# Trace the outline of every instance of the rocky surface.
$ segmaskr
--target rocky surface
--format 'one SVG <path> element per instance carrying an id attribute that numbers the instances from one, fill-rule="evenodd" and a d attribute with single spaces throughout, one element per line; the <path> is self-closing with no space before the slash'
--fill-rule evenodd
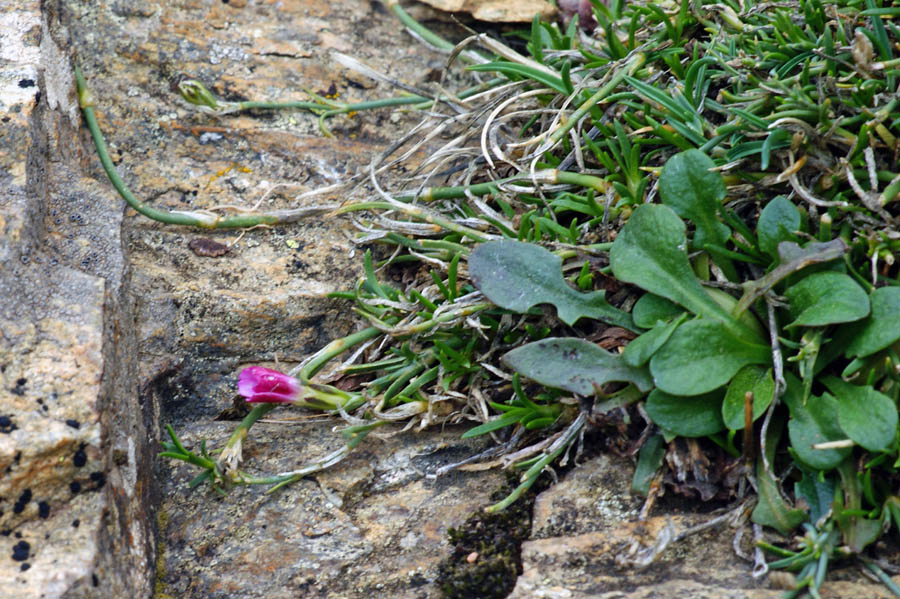
<path id="1" fill-rule="evenodd" d="M 457 430 L 442 434 L 402 435 L 370 443 L 339 466 L 270 496 L 257 489 L 237 489 L 225 499 L 186 491 L 187 481 L 197 473 L 186 468 L 175 468 L 167 487 L 172 488 L 172 499 L 165 502 L 161 520 L 165 551 L 160 567 L 157 597 L 257 597 L 261 598 L 394 596 L 411 598 L 440 597 L 434 582 L 437 565 L 448 553 L 447 528 L 461 525 L 467 517 L 487 503 L 489 495 L 501 482 L 495 473 L 449 475 L 433 481 L 423 475 L 474 450 L 472 445 L 459 443 Z M 248 457 L 254 465 L 272 472 L 297 466 L 298 461 L 339 448 L 339 438 L 325 427 L 296 424 L 261 424 Z M 202 431 L 225 438 L 229 427 L 222 425 Z M 192 434 L 185 440 L 197 443 Z"/>
<path id="2" fill-rule="evenodd" d="M 629 460 L 603 454 L 569 472 L 563 480 L 538 496 L 534 509 L 531 538 L 522 545 L 523 572 L 509 599 L 543 598 L 548 599 L 647 599 L 659 597 L 688 597 L 706 599 L 765 599 L 779 597 L 785 587 L 777 587 L 785 578 L 782 574 L 756 579 L 751 574 L 752 564 L 739 559 L 732 547 L 737 530 L 727 522 L 672 543 L 648 565 L 635 563 L 664 535 L 675 535 L 716 518 L 709 507 L 691 501 L 665 500 L 644 520 L 639 517 L 643 501 L 626 493 L 631 483 L 632 466 Z M 833 566 L 821 596 L 837 599 L 886 598 L 893 596 L 885 587 L 860 580 L 859 569 Z M 746 525 L 739 543 L 746 556 L 752 554 L 751 532 Z"/>
<path id="3" fill-rule="evenodd" d="M 539 14 L 545 19 L 551 19 L 556 13 L 556 6 L 545 0 L 518 0 L 514 1 L 502 0 L 421 0 L 427 4 L 446 12 L 465 12 L 482 21 L 507 23 L 513 22 L 520 23 L 530 23 L 535 14 Z"/>
<path id="4" fill-rule="evenodd" d="M 271 495 L 258 488 L 238 488 L 226 496 L 187 487 L 196 470 L 155 459 L 161 423 L 171 423 L 188 446 L 221 446 L 237 422 L 215 419 L 234 404 L 236 373 L 247 364 L 292 366 L 326 343 L 360 326 L 346 305 L 325 295 L 354 284 L 361 264 L 349 221 L 323 217 L 276 229 L 213 233 L 159 225 L 125 209 L 101 170 L 76 108 L 71 69 L 75 57 L 85 72 L 116 168 L 139 196 L 169 211 L 207 209 L 222 205 L 289 207 L 298 192 L 334 182 L 362 167 L 415 119 L 382 111 L 329 121 L 334 138 L 323 137 L 313 116 L 297 112 L 203 116 L 176 97 L 171 86 L 185 75 L 201 80 L 223 99 L 305 99 L 304 88 L 355 101 L 385 96 L 390 90 L 336 66 L 329 52 L 343 51 L 402 81 L 427 88 L 444 59 L 411 40 L 380 2 L 292 0 L 115 0 L 102 4 L 65 0 L 0 0 L 0 469 L 0 597 L 288 598 L 438 597 L 437 564 L 450 553 L 446 531 L 479 510 L 505 479 L 497 472 L 461 472 L 433 480 L 425 475 L 482 448 L 450 430 L 371 437 L 339 466 Z M 536 500 L 532 538 L 523 545 L 523 570 L 514 597 L 775 597 L 731 551 L 731 529 L 688 538 L 643 571 L 622 567 L 614 559 L 636 540 L 647 545 L 668 524 L 685 528 L 709 516 L 662 506 L 644 523 L 636 519 L 641 502 L 629 496 L 631 463 L 601 456 L 571 471 Z M 335 421 L 284 408 L 256 426 L 245 446 L 245 466 L 255 472 L 287 471 L 340 447 Z M 826 589 L 833 597 L 885 597 L 880 587 L 840 580 Z M 458 31 L 428 8 L 414 8 L 416 17 L 443 31 Z M 204 239 L 228 245 L 228 252 L 203 252 Z"/>
<path id="5" fill-rule="evenodd" d="M 335 138 L 324 138 L 314 116 L 299 112 L 259 112 L 214 118 L 198 113 L 171 90 L 184 75 L 200 80 L 223 99 L 306 99 L 305 88 L 352 102 L 390 94 L 391 90 L 338 67 L 329 54 L 334 50 L 350 53 L 384 74 L 426 88 L 444 59 L 412 42 L 382 4 L 356 2 L 134 2 L 122 0 L 99 8 L 72 1 L 65 5 L 79 57 L 117 168 L 138 196 L 168 210 L 206 209 L 221 205 L 251 206 L 262 199 L 263 210 L 293 207 L 297 192 L 335 183 L 364 166 L 416 118 L 382 111 L 328 121 Z M 186 484 L 198 472 L 180 464 L 157 463 L 160 550 L 153 584 L 156 597 L 358 597 L 389 592 L 405 597 L 436 596 L 436 567 L 447 552 L 446 529 L 462 523 L 503 482 L 502 474 L 456 475 L 430 482 L 423 475 L 476 449 L 459 441 L 460 430 L 373 439 L 337 468 L 269 496 L 262 488 L 236 489 L 224 499 L 204 487 L 192 492 Z M 238 233 L 193 231 L 152 223 L 126 209 L 123 227 L 135 301 L 140 397 L 193 448 L 205 437 L 212 448 L 222 445 L 237 422 L 214 419 L 232 405 L 238 371 L 251 363 L 288 368 L 329 341 L 361 326 L 345 302 L 326 298 L 327 293 L 352 287 L 361 272 L 361 251 L 351 241 L 354 231 L 349 220 L 320 217 L 289 226 Z M 298 411 L 282 410 L 273 414 L 287 424 L 258 423 L 245 446 L 245 466 L 252 471 L 273 473 L 293 469 L 340 446 L 333 419 L 292 422 Z M 210 241 L 229 246 L 226 253 L 201 251 Z M 92 174 L 102 181 L 104 174 L 91 162 Z M 339 202 L 343 197 L 325 197 L 316 202 Z M 158 425 L 148 432 L 158 438 Z"/>
<path id="6" fill-rule="evenodd" d="M 80 121 L 71 74 L 72 43 L 55 2 L 0 2 L 0 253 L 0 470 L 0 577 L 3 597 L 108 597 L 147 593 L 149 582 L 147 571 L 155 555 L 148 477 L 152 442 L 145 433 L 152 421 L 137 400 L 134 356 L 135 348 L 128 284 L 129 269 L 120 246 L 121 201 L 107 187 L 85 176 L 83 167 L 88 158 L 80 139 Z"/>

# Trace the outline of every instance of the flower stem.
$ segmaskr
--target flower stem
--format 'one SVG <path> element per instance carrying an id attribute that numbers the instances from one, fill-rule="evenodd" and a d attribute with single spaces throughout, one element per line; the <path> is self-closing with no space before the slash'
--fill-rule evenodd
<path id="1" fill-rule="evenodd" d="M 333 358 L 354 346 L 374 338 L 381 334 L 380 330 L 374 327 L 370 327 L 331 342 L 317 352 L 311 360 L 300 369 L 298 376 L 305 384 L 323 367 Z"/>
<path id="2" fill-rule="evenodd" d="M 486 508 L 485 511 L 489 513 L 495 513 L 503 510 L 514 502 L 533 485 L 544 468 L 556 459 L 575 440 L 587 421 L 585 413 L 581 412 L 578 416 L 560 437 L 552 444 L 547 453 L 534 463 L 522 477 L 522 481 L 518 487 L 503 500 Z"/>
<path id="3" fill-rule="evenodd" d="M 225 450 L 231 449 L 237 444 L 242 442 L 247 435 L 249 430 L 258 419 L 264 416 L 274 409 L 279 404 L 271 403 L 265 403 L 254 406 L 235 429 L 225 446 Z"/>
<path id="4" fill-rule="evenodd" d="M 119 194 L 131 208 L 150 219 L 167 224 L 198 227 L 208 229 L 246 228 L 261 225 L 276 225 L 295 221 L 314 212 L 307 209 L 280 211 L 276 213 L 260 214 L 250 214 L 235 216 L 219 216 L 206 212 L 168 212 L 151 207 L 135 196 L 118 174 L 109 155 L 105 141 L 96 119 L 93 100 L 80 68 L 76 65 L 75 73 L 79 102 L 85 122 L 94 142 L 98 156 L 109 179 Z"/>
<path id="5" fill-rule="evenodd" d="M 605 85 L 604 85 L 572 113 L 566 121 L 550 135 L 550 140 L 554 144 L 558 142 L 598 103 L 606 96 L 610 95 L 624 78 L 644 64 L 646 58 L 644 54 L 638 53 L 631 58 L 628 63 L 618 70 Z"/>
<path id="6" fill-rule="evenodd" d="M 246 110 L 259 109 L 269 110 L 294 109 L 304 109 L 319 115 L 321 119 L 340 114 L 391 107 L 412 105 L 417 111 L 432 108 L 437 101 L 424 96 L 413 94 L 354 103 L 344 103 L 324 98 L 312 92 L 307 91 L 317 101 L 258 101 L 228 102 L 217 99 L 199 80 L 185 80 L 178 85 L 179 93 L 184 100 L 193 105 L 201 107 L 205 112 L 218 115 L 232 114 Z M 504 78 L 494 78 L 460 92 L 455 98 L 462 100 L 488 90 L 504 82 Z M 447 99 L 442 94 L 437 100 Z"/>
<path id="7" fill-rule="evenodd" d="M 385 2 L 395 15 L 406 27 L 431 45 L 441 50 L 450 51 L 454 50 L 454 44 L 437 35 L 416 21 L 402 8 L 397 0 L 387 0 Z"/>
<path id="8" fill-rule="evenodd" d="M 277 483 L 266 492 L 271 493 L 282 487 L 297 481 L 310 474 L 324 470 L 342 461 L 367 435 L 370 431 L 388 423 L 384 421 L 374 421 L 363 425 L 351 427 L 343 432 L 343 436 L 348 443 L 319 460 L 310 463 L 295 471 L 280 473 L 272 478 L 277 479 Z"/>

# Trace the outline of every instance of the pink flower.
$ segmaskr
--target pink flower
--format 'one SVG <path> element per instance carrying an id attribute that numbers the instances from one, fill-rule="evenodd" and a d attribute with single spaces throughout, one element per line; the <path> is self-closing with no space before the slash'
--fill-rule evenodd
<path id="1" fill-rule="evenodd" d="M 239 375 L 238 392 L 250 403 L 293 403 L 298 399 L 303 387 L 297 379 L 277 371 L 259 366 L 244 368 Z"/>

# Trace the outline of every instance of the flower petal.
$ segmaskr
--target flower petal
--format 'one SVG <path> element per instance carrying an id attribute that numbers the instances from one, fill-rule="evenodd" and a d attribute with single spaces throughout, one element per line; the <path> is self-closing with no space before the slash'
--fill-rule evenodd
<path id="1" fill-rule="evenodd" d="M 238 391 L 249 403 L 291 403 L 297 400 L 302 389 L 300 382 L 295 378 L 277 371 L 259 366 L 254 366 L 243 369 L 239 376 Z"/>

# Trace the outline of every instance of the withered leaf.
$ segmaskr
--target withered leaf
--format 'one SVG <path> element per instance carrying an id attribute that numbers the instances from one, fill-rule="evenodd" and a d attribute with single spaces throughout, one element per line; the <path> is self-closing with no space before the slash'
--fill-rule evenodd
<path id="1" fill-rule="evenodd" d="M 211 257 L 218 257 L 226 254 L 229 250 L 229 246 L 208 238 L 194 238 L 188 243 L 188 247 L 198 256 Z"/>

